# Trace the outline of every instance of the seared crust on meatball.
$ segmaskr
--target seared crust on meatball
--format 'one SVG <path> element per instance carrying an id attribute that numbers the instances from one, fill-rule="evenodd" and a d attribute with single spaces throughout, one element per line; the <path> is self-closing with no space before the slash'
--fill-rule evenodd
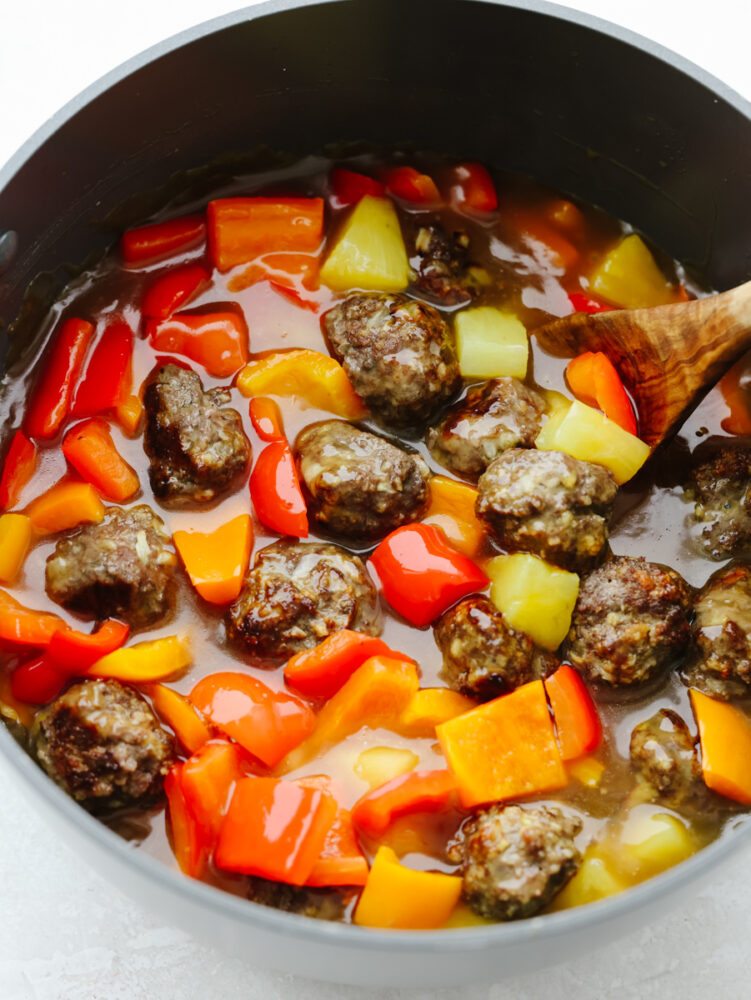
<path id="1" fill-rule="evenodd" d="M 460 693 L 483 699 L 489 699 L 511 691 L 522 684 L 545 677 L 557 668 L 557 660 L 553 655 L 537 648 L 529 636 L 510 627 L 502 615 L 487 597 L 475 595 L 464 599 L 444 613 L 435 625 L 434 633 L 436 641 L 443 654 L 443 676 L 449 686 Z"/>
<path id="2" fill-rule="evenodd" d="M 690 686 L 697 687 L 714 697 L 725 699 L 747 695 L 751 689 L 751 566 L 739 563 L 714 575 L 701 590 L 694 603 L 695 618 L 693 628 L 695 653 L 685 679 Z"/>
<path id="3" fill-rule="evenodd" d="M 407 221 L 407 241 L 410 248 L 410 262 L 417 275 L 412 285 L 418 292 L 445 306 L 457 305 L 468 302 L 481 291 L 481 269 L 468 266 L 469 235 L 464 231 L 456 229 L 450 233 L 438 222 L 427 223 L 410 215 Z M 414 226 L 409 226 L 414 218 Z"/>
<path id="4" fill-rule="evenodd" d="M 245 470 L 251 458 L 250 445 L 243 431 L 241 418 L 238 411 L 225 407 L 232 397 L 227 389 L 215 389 L 204 392 L 199 376 L 194 372 L 169 364 L 158 369 L 151 375 L 144 394 L 146 422 L 144 446 L 150 461 L 149 477 L 154 495 L 167 505 L 176 505 L 187 502 L 208 502 L 226 490 L 237 476 Z"/>
<path id="5" fill-rule="evenodd" d="M 617 487 L 611 472 L 602 466 L 578 460 L 562 452 L 512 448 L 506 451 L 493 461 L 479 479 L 476 512 L 488 525 L 499 544 L 505 549 L 531 552 L 565 569 L 582 572 L 598 564 L 604 552 L 608 537 L 608 524 Z"/>
<path id="6" fill-rule="evenodd" d="M 692 472 L 692 491 L 696 501 L 694 515 L 697 521 L 706 522 L 702 532 L 702 544 L 708 555 L 717 559 L 723 559 L 737 553 L 751 543 L 751 449 L 727 447 L 717 452 L 713 457 L 694 468 Z"/>
<path id="7" fill-rule="evenodd" d="M 356 541 L 375 541 L 403 524 L 416 520 L 425 512 L 428 503 L 430 471 L 420 455 L 409 453 L 380 437 L 340 420 L 330 420 L 307 427 L 296 439 L 296 455 L 301 481 L 306 489 L 308 514 L 321 527 L 337 536 Z"/>
<path id="8" fill-rule="evenodd" d="M 266 879 L 256 876 L 251 876 L 248 881 L 248 898 L 253 902 L 288 912 L 325 920 L 334 921 L 342 920 L 344 914 L 344 896 L 342 892 L 332 888 L 312 888 L 304 886 L 295 886 Z"/>
<path id="9" fill-rule="evenodd" d="M 107 812 L 128 806 L 147 806 L 162 796 L 164 778 L 175 759 L 176 750 L 173 738 L 161 727 L 148 704 L 133 689 L 113 680 L 96 679 L 74 685 L 37 715 L 29 735 L 31 746 L 42 767 L 69 795 L 92 812 Z"/>
<path id="10" fill-rule="evenodd" d="M 346 628 L 372 635 L 381 634 L 377 591 L 363 563 L 359 558 L 332 544 L 299 542 L 285 539 L 265 547 L 257 554 L 253 567 L 246 576 L 240 596 L 227 612 L 226 623 L 229 635 L 250 653 L 264 658 L 283 658 L 316 645 L 330 634 Z"/>
<path id="11" fill-rule="evenodd" d="M 448 326 L 436 309 L 400 294 L 376 293 L 355 293 L 328 311 L 323 318 L 323 329 L 332 353 L 343 365 L 355 390 L 384 426 L 398 428 L 422 427 L 457 392 L 461 384 L 461 377 Z"/>
<path id="12" fill-rule="evenodd" d="M 630 760 L 637 773 L 640 794 L 646 799 L 657 801 L 677 811 L 702 803 L 706 798 L 707 789 L 703 781 L 694 741 L 684 720 L 675 712 L 669 709 L 661 709 L 653 716 L 637 725 L 632 732 L 630 742 Z"/>
<path id="13" fill-rule="evenodd" d="M 429 449 L 436 461 L 456 474 L 475 481 L 493 460 L 505 450 L 518 447 L 531 448 L 541 428 L 546 403 L 541 394 L 526 386 L 516 378 L 502 376 L 470 390 L 465 399 L 451 408 L 441 422 L 428 431 L 426 441 Z"/>
<path id="14" fill-rule="evenodd" d="M 614 686 L 625 686 L 642 683 L 652 678 L 685 650 L 690 638 L 691 597 L 688 586 L 676 571 L 638 558 L 622 556 L 614 558 L 582 580 L 567 642 L 567 655 L 579 672 L 587 678 Z"/>
<path id="15" fill-rule="evenodd" d="M 462 898 L 477 913 L 486 918 L 504 921 L 532 916 L 546 906 L 575 873 L 582 858 L 574 839 L 583 826 L 580 819 L 566 814 L 557 807 L 505 805 L 496 804 L 479 810 L 463 825 L 458 839 L 449 852 L 450 860 L 461 864 L 463 883 Z"/>
<path id="16" fill-rule="evenodd" d="M 125 510 L 115 507 L 108 508 L 102 522 L 85 526 L 76 535 L 60 540 L 46 564 L 46 589 L 50 597 L 58 603 L 74 611 L 94 614 L 97 618 L 122 617 L 135 629 L 152 625 L 167 614 L 171 606 L 172 585 L 177 559 L 170 546 L 170 538 L 161 519 L 145 504 Z"/>

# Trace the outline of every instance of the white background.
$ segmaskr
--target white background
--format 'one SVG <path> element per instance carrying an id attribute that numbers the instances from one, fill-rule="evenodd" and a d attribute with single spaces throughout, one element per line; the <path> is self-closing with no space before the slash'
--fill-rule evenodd
<path id="1" fill-rule="evenodd" d="M 329 986 L 272 974 L 229 959 L 159 921 L 108 886 L 57 839 L 54 829 L 41 822 L 16 780 L 0 762 L 0 1000 L 200 1000 L 331 998 L 342 1000 L 427 995 Z M 668 918 L 585 958 L 576 958 L 555 970 L 487 986 L 471 987 L 445 994 L 468 1000 L 616 1000 L 714 997 L 723 1000 L 750 996 L 751 849 L 719 873 L 715 884 Z M 101 0 L 0 0 L 0 164 L 66 100 L 117 64 L 170 34 L 236 8 L 234 0 L 129 0 L 119 4 Z M 572 5 L 640 32 L 693 60 L 751 99 L 751 5 L 745 0 L 591 0 Z"/>

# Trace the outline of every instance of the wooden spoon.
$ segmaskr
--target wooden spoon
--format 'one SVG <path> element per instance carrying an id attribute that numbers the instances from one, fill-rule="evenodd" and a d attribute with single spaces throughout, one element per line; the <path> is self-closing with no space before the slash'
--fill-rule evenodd
<path id="1" fill-rule="evenodd" d="M 721 376 L 751 345 L 751 281 L 738 287 L 716 295 L 685 302 L 635 310 L 620 310 L 592 315 L 577 313 L 552 322 L 533 331 L 544 350 L 558 356 L 573 356 L 586 350 L 603 351 L 615 365 L 636 404 L 641 437 L 653 448 L 671 434 Z"/>

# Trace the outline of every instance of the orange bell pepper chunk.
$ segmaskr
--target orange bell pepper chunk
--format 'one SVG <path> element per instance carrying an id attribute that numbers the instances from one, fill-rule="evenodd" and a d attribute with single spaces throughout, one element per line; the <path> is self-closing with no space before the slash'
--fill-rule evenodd
<path id="1" fill-rule="evenodd" d="M 692 706 L 698 727 L 702 759 L 702 772 L 706 785 L 716 792 L 744 805 L 751 805 L 751 722 L 744 713 L 729 703 L 715 700 L 695 689 L 689 691 Z"/>
<path id="2" fill-rule="evenodd" d="M 457 780 L 461 803 L 466 809 L 489 802 L 494 802 L 561 789 L 567 784 L 567 776 L 557 744 L 543 684 L 539 679 L 521 686 L 509 694 L 497 698 L 436 727 L 436 734 L 449 766 Z"/>
<path id="3" fill-rule="evenodd" d="M 251 399 L 249 403 L 249 413 L 252 425 L 255 431 L 264 442 L 270 442 L 286 440 L 281 412 L 278 405 L 274 400 L 267 397 L 259 396 Z"/>
<path id="4" fill-rule="evenodd" d="M 18 430 L 13 436 L 3 462 L 0 478 L 0 510 L 9 510 L 16 505 L 23 489 L 31 478 L 35 470 L 37 462 L 37 450 L 35 445 L 25 437 L 22 431 Z"/>
<path id="5" fill-rule="evenodd" d="M 178 740 L 189 753 L 194 754 L 213 737 L 212 728 L 186 697 L 173 689 L 161 684 L 145 685 L 143 691 L 148 695 L 157 714 L 174 732 Z"/>
<path id="6" fill-rule="evenodd" d="M 152 640 L 143 641 L 128 647 L 122 647 L 98 659 L 86 672 L 90 676 L 109 678 L 132 683 L 152 683 L 172 677 L 182 672 L 192 661 L 189 645 L 177 636 L 168 636 Z"/>
<path id="7" fill-rule="evenodd" d="M 247 326 L 241 313 L 233 311 L 211 313 L 178 313 L 163 321 L 149 320 L 146 325 L 146 334 L 151 344 L 156 350 L 182 354 L 200 365 L 211 375 L 217 378 L 226 378 L 232 376 L 249 360 L 249 339 Z"/>
<path id="8" fill-rule="evenodd" d="M 235 600 L 239 594 L 249 562 L 253 541 L 253 530 L 250 514 L 242 514 L 209 533 L 182 530 L 173 532 L 173 541 L 193 585 L 202 598 L 213 604 L 227 604 Z"/>
<path id="9" fill-rule="evenodd" d="M 106 620 L 92 635 L 70 629 L 59 631 L 53 635 L 48 648 L 48 658 L 52 666 L 61 672 L 74 675 L 83 673 L 103 656 L 123 646 L 129 635 L 129 626 L 114 619 Z"/>
<path id="10" fill-rule="evenodd" d="M 571 242 L 559 233 L 556 229 L 547 219 L 530 211 L 513 211 L 509 217 L 511 222 L 531 246 L 535 255 L 540 255 L 548 259 L 554 267 L 564 270 L 570 269 L 577 261 L 579 257 L 579 252 Z"/>
<path id="11" fill-rule="evenodd" d="M 319 289 L 319 261 L 317 256 L 308 254 L 285 253 L 263 254 L 242 272 L 232 277 L 227 283 L 228 291 L 237 292 L 266 280 L 274 290 L 289 298 L 297 305 L 317 311 L 320 305 L 316 298 L 305 294 Z"/>
<path id="12" fill-rule="evenodd" d="M 337 803 L 338 807 L 335 820 L 329 830 L 319 857 L 316 861 L 305 885 L 311 886 L 362 886 L 366 883 L 369 866 L 358 844 L 350 811 Z M 330 778 L 325 775 L 314 775 L 297 779 L 297 784 L 304 787 L 317 788 L 333 797 Z"/>
<path id="13" fill-rule="evenodd" d="M 29 518 L 22 514 L 7 513 L 0 515 L 0 582 L 10 583 L 16 578 L 22 567 L 31 542 L 32 534 L 32 527 Z"/>
<path id="14" fill-rule="evenodd" d="M 167 800 L 167 811 L 173 851 L 178 864 L 182 872 L 191 877 L 200 879 L 206 871 L 208 860 L 208 849 L 202 838 L 200 829 L 188 805 L 183 788 L 183 763 L 176 763 L 166 776 L 164 787 Z"/>
<path id="15" fill-rule="evenodd" d="M 738 435 L 751 435 L 751 393 L 749 392 L 748 363 L 744 355 L 720 380 L 718 384 L 724 402 L 730 412 L 722 419 L 721 426 L 728 433 Z"/>
<path id="16" fill-rule="evenodd" d="M 100 523 L 104 517 L 105 509 L 99 496 L 91 484 L 79 482 L 64 481 L 55 485 L 33 501 L 27 508 L 26 512 L 36 532 L 43 534 L 60 532 L 77 526 L 83 523 Z"/>
<path id="17" fill-rule="evenodd" d="M 212 200 L 207 209 L 210 252 L 217 268 L 223 272 L 239 264 L 246 263 L 263 253 L 288 251 L 307 253 L 315 252 L 319 247 L 323 237 L 324 203 L 322 198 L 307 198 L 240 197 Z"/>
<path id="18" fill-rule="evenodd" d="M 140 489 L 139 479 L 135 471 L 121 456 L 115 447 L 109 427 L 101 419 L 93 418 L 78 424 L 67 432 L 63 441 L 62 450 L 66 458 L 76 471 L 104 497 L 120 503 L 132 498 Z"/>
<path id="19" fill-rule="evenodd" d="M 6 592 L 0 589 L 0 640 L 28 646 L 47 647 L 56 631 L 69 628 L 67 624 L 55 614 L 32 610 L 22 605 Z"/>
<path id="20" fill-rule="evenodd" d="M 352 819 L 355 826 L 371 837 L 380 837 L 397 818 L 417 812 L 434 812 L 443 809 L 456 789 L 456 778 L 446 769 L 413 771 L 399 776 L 368 792 L 359 799 L 352 809 Z"/>
<path id="21" fill-rule="evenodd" d="M 468 485 L 441 475 L 431 477 L 429 506 L 423 521 L 428 524 L 433 524 L 442 529 L 450 543 L 461 552 L 471 558 L 475 556 L 484 543 L 487 534 L 484 526 L 475 515 L 475 506 L 478 490 Z"/>
<path id="22" fill-rule="evenodd" d="M 598 408 L 611 420 L 633 435 L 637 435 L 637 425 L 632 404 L 617 372 L 611 361 L 601 352 L 586 352 L 569 361 L 566 370 L 566 379 L 571 390 L 577 398 L 588 405 Z"/>
<path id="23" fill-rule="evenodd" d="M 241 753 L 236 744 L 223 741 L 208 742 L 184 762 L 182 770 L 182 787 L 186 802 L 200 830 L 203 841 L 213 850 L 236 783 L 245 775 L 241 765 Z"/>
<path id="24" fill-rule="evenodd" d="M 569 664 L 564 663 L 550 676 L 543 680 L 553 714 L 556 733 L 562 759 L 566 761 L 576 759 L 592 752 L 599 745 L 602 734 L 602 726 L 592 697 L 580 676 Z"/>
<path id="25" fill-rule="evenodd" d="M 376 855 L 353 918 L 355 923 L 361 926 L 402 929 L 431 929 L 441 927 L 447 920 L 460 898 L 463 880 L 457 876 L 408 869 L 400 864 L 394 851 L 386 846 L 381 846 Z"/>
<path id="26" fill-rule="evenodd" d="M 329 698 L 336 693 L 355 671 L 372 656 L 398 656 L 380 639 L 351 630 L 344 629 L 327 637 L 313 649 L 301 651 L 293 656 L 284 667 L 284 676 L 287 683 L 306 697 L 315 698 Z"/>
<path id="27" fill-rule="evenodd" d="M 129 395 L 125 402 L 115 407 L 114 413 L 115 420 L 124 432 L 130 437 L 134 437 L 138 430 L 143 416 L 144 410 L 142 401 L 138 395 Z"/>
<path id="28" fill-rule="evenodd" d="M 435 737 L 436 726 L 468 711 L 476 707 L 476 703 L 471 699 L 448 688 L 424 688 L 417 691 L 404 708 L 398 723 L 398 731 L 407 736 L 428 738 Z"/>
<path id="29" fill-rule="evenodd" d="M 421 173 L 411 166 L 398 166 L 386 171 L 386 183 L 387 191 L 399 198 L 414 204 L 437 204 L 441 202 L 441 195 L 434 181 L 429 175 Z"/>

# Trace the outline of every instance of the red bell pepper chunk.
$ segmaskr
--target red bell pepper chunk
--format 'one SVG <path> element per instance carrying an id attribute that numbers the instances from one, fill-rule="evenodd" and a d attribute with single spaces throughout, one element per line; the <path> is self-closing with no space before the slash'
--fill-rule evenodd
<path id="1" fill-rule="evenodd" d="M 185 762 L 182 769 L 182 789 L 187 804 L 199 828 L 202 841 L 213 851 L 236 782 L 244 776 L 241 764 L 241 751 L 236 744 L 223 741 L 214 741 L 204 745 Z"/>
<path id="2" fill-rule="evenodd" d="M 367 880 L 369 867 L 357 841 L 350 811 L 342 807 L 332 789 L 332 779 L 326 775 L 312 775 L 297 779 L 298 784 L 304 787 L 318 789 L 334 798 L 338 807 L 335 819 L 327 834 L 322 850 L 306 882 L 307 886 L 363 886 Z"/>
<path id="3" fill-rule="evenodd" d="M 238 672 L 223 671 L 209 675 L 198 682 L 189 695 L 189 700 L 216 728 L 239 744 L 269 767 L 275 767 L 286 754 L 300 744 L 315 728 L 316 718 L 312 710 L 298 698 L 281 691 L 274 691 L 255 678 Z"/>
<path id="4" fill-rule="evenodd" d="M 134 338 L 133 332 L 126 322 L 118 320 L 107 326 L 89 358 L 82 380 L 77 389 L 70 414 L 76 418 L 98 415 L 104 411 L 123 404 L 130 394 L 132 357 Z"/>
<path id="5" fill-rule="evenodd" d="M 488 582 L 487 576 L 475 563 L 448 544 L 444 535 L 436 526 L 423 524 L 410 524 L 397 529 L 385 538 L 374 551 L 370 560 L 378 575 L 385 598 L 394 609 L 414 625 L 423 626 L 435 620 L 442 612 L 466 595 L 485 588 Z"/>
<path id="6" fill-rule="evenodd" d="M 228 811 L 220 831 L 214 862 L 220 869 L 258 876 L 295 885 L 303 885 L 307 881 L 324 846 L 328 832 L 336 818 L 337 805 L 334 799 L 320 790 L 282 779 L 246 777 L 236 783 Z"/>
<path id="7" fill-rule="evenodd" d="M 253 397 L 249 403 L 249 412 L 252 425 L 255 431 L 264 442 L 282 441 L 286 440 L 283 425 L 282 415 L 279 406 L 274 400 L 267 397 Z"/>
<path id="8" fill-rule="evenodd" d="M 614 311 L 616 307 L 612 306 L 584 293 L 578 292 L 569 292 L 568 297 L 575 311 L 593 314 L 610 311 Z"/>
<path id="9" fill-rule="evenodd" d="M 569 361 L 566 370 L 566 379 L 573 394 L 583 402 L 602 410 L 608 418 L 633 435 L 637 435 L 637 425 L 631 401 L 615 368 L 606 355 L 601 352 L 586 352 Z"/>
<path id="10" fill-rule="evenodd" d="M 210 275 L 202 265 L 192 264 L 171 271 L 158 278 L 149 288 L 144 296 L 141 311 L 144 316 L 159 320 L 167 319 L 194 296 L 202 286 L 210 282 Z"/>
<path id="11" fill-rule="evenodd" d="M 58 696 L 68 680 L 66 674 L 55 669 L 46 656 L 19 665 L 14 671 L 11 677 L 11 694 L 18 700 L 35 704 L 46 704 Z"/>
<path id="12" fill-rule="evenodd" d="M 33 391 L 24 421 L 24 429 L 30 437 L 49 439 L 56 435 L 68 413 L 73 392 L 82 368 L 84 359 L 95 329 L 91 323 L 77 318 L 71 318 L 65 321 L 53 344 L 43 371 Z"/>
<path id="13" fill-rule="evenodd" d="M 481 212 L 491 212 L 497 209 L 498 201 L 495 187 L 488 171 L 482 164 L 471 162 L 458 165 L 454 171 L 456 182 L 452 189 L 456 202 L 462 207 Z"/>
<path id="14" fill-rule="evenodd" d="M 397 777 L 363 795 L 352 808 L 352 819 L 355 826 L 371 837 L 381 837 L 397 818 L 417 812 L 435 812 L 444 808 L 457 787 L 455 778 L 448 769 L 415 771 Z"/>
<path id="15" fill-rule="evenodd" d="M 433 179 L 428 175 L 421 173 L 414 168 L 407 166 L 401 166 L 390 169 L 386 175 L 386 185 L 388 192 L 399 198 L 414 204 L 435 204 L 441 202 L 441 195 Z"/>
<path id="16" fill-rule="evenodd" d="M 192 215 L 131 229 L 123 233 L 121 240 L 121 248 L 124 261 L 128 264 L 142 264 L 192 247 L 206 239 L 206 224 L 203 215 Z"/>
<path id="17" fill-rule="evenodd" d="M 284 667 L 284 676 L 287 683 L 306 697 L 315 698 L 329 698 L 337 692 L 355 671 L 369 658 L 380 655 L 405 659 L 400 653 L 395 653 L 380 639 L 351 630 L 344 629 L 327 637 L 314 648 L 295 654 Z"/>
<path id="18" fill-rule="evenodd" d="M 249 353 L 248 329 L 243 316 L 234 310 L 221 312 L 193 314 L 183 313 L 175 315 L 166 320 L 149 320 L 146 325 L 146 335 L 155 349 L 183 354 L 203 367 L 208 373 L 217 378 L 225 378 L 234 374 L 248 361 Z"/>
<path id="19" fill-rule="evenodd" d="M 308 524 L 306 506 L 292 454 L 287 441 L 274 441 L 267 445 L 259 455 L 250 477 L 250 494 L 254 509 L 260 521 L 267 527 L 282 534 L 305 538 L 308 534 Z"/>
<path id="20" fill-rule="evenodd" d="M 129 626 L 114 619 L 108 619 L 95 632 L 88 634 L 74 630 L 62 630 L 53 634 L 47 652 L 48 661 L 62 674 L 85 674 L 90 667 L 102 657 L 122 647 L 129 636 Z"/>
<path id="21" fill-rule="evenodd" d="M 385 193 L 385 185 L 381 182 L 365 175 L 343 168 L 333 168 L 331 176 L 332 191 L 336 202 L 336 207 L 342 207 L 358 203 L 364 196 L 383 197 Z"/>
<path id="22" fill-rule="evenodd" d="M 183 873 L 194 878 L 201 878 L 205 872 L 208 862 L 209 852 L 208 847 L 203 838 L 201 829 L 187 802 L 183 784 L 183 763 L 176 763 L 165 777 L 164 790 L 167 798 L 172 847 L 179 866 Z"/>
<path id="23" fill-rule="evenodd" d="M 557 739 L 562 759 L 571 760 L 591 752 L 598 746 L 602 735 L 602 727 L 593 699 L 578 673 L 569 664 L 562 664 L 553 674 L 544 680 L 545 689 L 553 713 Z"/>
<path id="24" fill-rule="evenodd" d="M 18 430 L 14 434 L 4 461 L 0 478 L 0 510 L 9 510 L 15 506 L 24 487 L 30 480 L 36 467 L 37 457 L 37 451 L 35 445 L 26 438 L 22 431 Z"/>

